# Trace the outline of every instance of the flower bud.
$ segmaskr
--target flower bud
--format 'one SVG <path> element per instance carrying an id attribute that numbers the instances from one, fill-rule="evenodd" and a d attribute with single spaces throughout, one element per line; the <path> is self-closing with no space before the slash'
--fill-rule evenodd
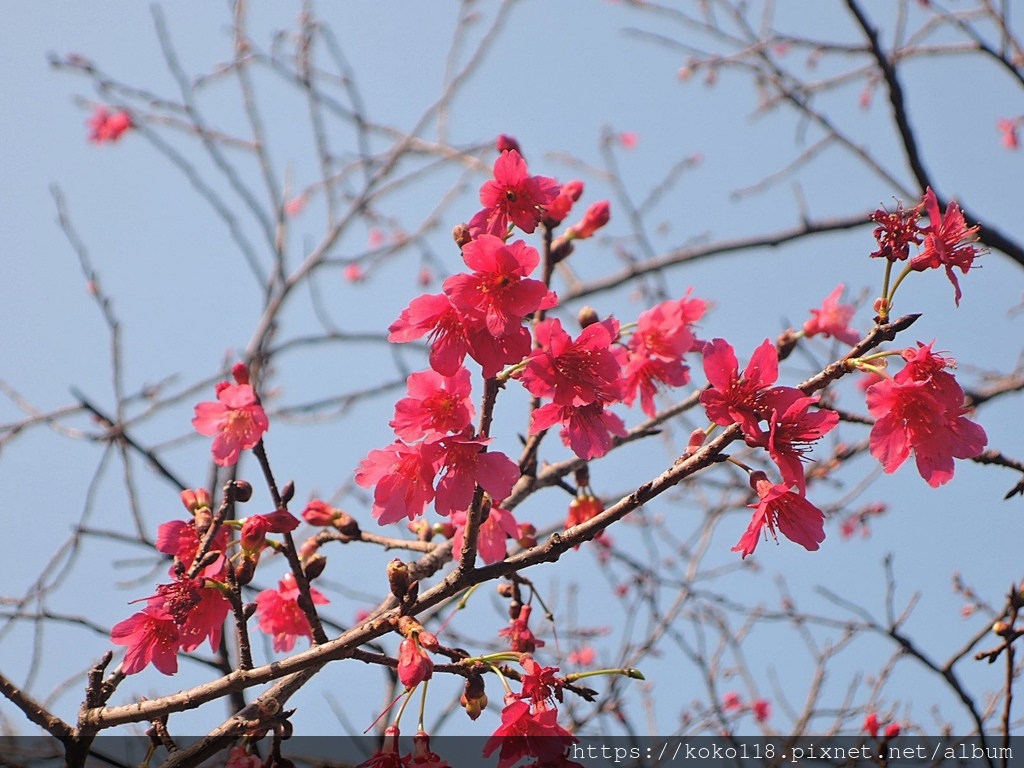
<path id="1" fill-rule="evenodd" d="M 259 553 L 244 555 L 236 568 L 235 575 L 235 581 L 240 586 L 244 586 L 250 583 L 254 576 L 259 559 Z"/>
<path id="2" fill-rule="evenodd" d="M 253 491 L 251 484 L 243 480 L 239 480 L 232 483 L 232 488 L 233 500 L 240 503 L 248 502 L 251 499 Z"/>
<path id="3" fill-rule="evenodd" d="M 577 318 L 579 324 L 581 328 L 585 328 L 600 321 L 596 310 L 589 306 L 585 306 L 579 310 Z"/>
<path id="4" fill-rule="evenodd" d="M 387 576 L 391 592 L 399 601 L 403 601 L 409 593 L 411 582 L 408 565 L 396 557 L 387 566 Z"/>
<path id="5" fill-rule="evenodd" d="M 497 138 L 496 143 L 496 149 L 499 153 L 507 151 L 515 151 L 522 156 L 522 152 L 518 141 L 512 136 L 504 134 L 500 134 Z"/>
<path id="6" fill-rule="evenodd" d="M 464 691 L 460 698 L 460 703 L 466 712 L 470 719 L 475 721 L 486 707 L 488 702 L 484 680 L 480 674 L 475 673 L 468 676 Z"/>
<path id="7" fill-rule="evenodd" d="M 293 481 L 288 480 L 280 491 L 281 500 L 282 504 L 288 504 L 294 496 L 295 490 L 295 485 Z"/>
<path id="8" fill-rule="evenodd" d="M 582 220 L 567 231 L 566 235 L 571 239 L 586 239 L 592 237 L 596 231 L 607 224 L 610 218 L 610 205 L 608 201 L 600 201 L 591 205 L 586 211 Z"/>
<path id="9" fill-rule="evenodd" d="M 250 375 L 248 367 L 244 362 L 236 362 L 232 368 L 232 375 L 237 385 L 246 385 L 250 384 Z"/>
<path id="10" fill-rule="evenodd" d="M 327 560 L 325 556 L 320 553 L 316 553 L 305 561 L 304 571 L 307 581 L 312 581 L 322 574 L 326 566 Z"/>
<path id="11" fill-rule="evenodd" d="M 519 528 L 517 543 L 526 550 L 537 545 L 536 530 L 535 526 L 530 523 L 523 523 Z"/>
<path id="12" fill-rule="evenodd" d="M 455 226 L 452 231 L 453 239 L 460 249 L 470 242 L 472 241 L 469 228 L 466 224 L 462 223 Z"/>
<path id="13" fill-rule="evenodd" d="M 190 512 L 194 514 L 200 509 L 212 507 L 212 500 L 209 492 L 205 489 L 185 490 L 181 491 L 180 497 L 184 505 Z"/>
<path id="14" fill-rule="evenodd" d="M 313 499 L 307 505 L 301 514 L 302 518 L 308 523 L 314 526 L 324 527 L 332 525 L 338 510 L 318 499 Z"/>
<path id="15" fill-rule="evenodd" d="M 1001 620 L 993 623 L 992 630 L 997 635 L 1005 637 L 1010 633 L 1011 629 L 1010 625 L 1006 622 Z"/>

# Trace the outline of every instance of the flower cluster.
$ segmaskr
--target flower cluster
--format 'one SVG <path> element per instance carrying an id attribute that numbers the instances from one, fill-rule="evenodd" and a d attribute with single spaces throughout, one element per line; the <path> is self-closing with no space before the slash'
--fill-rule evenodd
<path id="1" fill-rule="evenodd" d="M 882 463 L 885 472 L 892 473 L 913 453 L 919 473 L 934 488 L 951 480 L 954 473 L 954 458 L 966 459 L 979 455 L 985 448 L 987 437 L 983 428 L 966 417 L 965 396 L 954 376 L 945 369 L 952 365 L 952 361 L 932 352 L 932 345 L 919 344 L 917 348 L 908 348 L 901 353 L 906 364 L 896 375 L 873 384 L 867 390 L 868 411 L 877 419 L 870 433 L 870 453 Z"/>

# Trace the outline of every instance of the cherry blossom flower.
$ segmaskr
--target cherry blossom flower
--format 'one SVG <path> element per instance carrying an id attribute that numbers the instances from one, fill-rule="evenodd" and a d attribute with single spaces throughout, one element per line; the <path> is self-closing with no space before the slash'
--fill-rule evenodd
<path id="1" fill-rule="evenodd" d="M 503 560 L 507 554 L 506 539 L 511 538 L 516 539 L 519 535 L 519 526 L 512 513 L 494 505 L 489 510 L 487 519 L 480 525 L 477 541 L 477 554 L 486 565 Z M 462 551 L 464 534 L 467 516 L 465 510 L 453 514 L 451 518 L 455 528 L 452 538 L 453 550 L 456 554 Z"/>
<path id="2" fill-rule="evenodd" d="M 838 424 L 839 416 L 835 411 L 824 408 L 809 410 L 819 401 L 818 397 L 805 396 L 800 390 L 787 387 L 779 387 L 768 391 L 764 399 L 765 408 L 771 409 L 769 432 L 760 439 L 750 442 L 767 448 L 771 457 L 778 467 L 786 485 L 796 486 L 802 495 L 805 489 L 805 477 L 802 463 L 804 454 L 810 449 L 811 444 L 829 432 Z"/>
<path id="3" fill-rule="evenodd" d="M 438 442 L 442 449 L 438 463 L 444 474 L 437 482 L 435 508 L 439 515 L 448 515 L 454 512 L 466 510 L 472 502 L 475 489 L 478 483 L 497 503 L 509 495 L 520 474 L 518 465 L 501 452 L 486 452 L 484 448 L 490 439 L 471 439 L 467 433 L 444 438 Z"/>
<path id="4" fill-rule="evenodd" d="M 558 406 L 587 405 L 601 399 L 609 401 L 618 399 L 619 391 L 618 381 L 619 365 L 609 345 L 618 337 L 618 323 L 613 319 L 591 324 L 574 340 L 563 329 L 559 318 L 550 318 L 536 325 L 535 335 L 540 348 L 533 352 L 520 376 L 527 390 L 537 397 L 550 397 Z"/>
<path id="5" fill-rule="evenodd" d="M 837 339 L 852 346 L 860 340 L 859 332 L 849 327 L 849 323 L 856 311 L 853 305 L 839 304 L 843 291 L 844 285 L 840 284 L 824 300 L 820 309 L 810 309 L 813 317 L 805 322 L 803 328 L 805 336 L 809 338 L 819 334 Z"/>
<path id="6" fill-rule="evenodd" d="M 342 272 L 343 277 L 347 282 L 354 283 L 363 282 L 366 278 L 366 274 L 362 266 L 358 263 L 352 263 L 345 266 Z"/>
<path id="7" fill-rule="evenodd" d="M 469 351 L 468 333 L 462 315 L 452 304 L 446 294 L 420 296 L 413 300 L 396 321 L 389 326 L 388 341 L 395 343 L 412 341 L 428 334 L 431 344 L 429 361 L 431 369 L 444 376 L 455 376 Z"/>
<path id="8" fill-rule="evenodd" d="M 451 768 L 450 764 L 438 755 L 430 750 L 429 735 L 421 730 L 416 733 L 414 737 L 414 748 L 409 765 L 419 768 Z"/>
<path id="9" fill-rule="evenodd" d="M 578 457 L 589 460 L 602 457 L 612 448 L 612 436 L 625 437 L 627 433 L 623 422 L 620 417 L 605 408 L 605 403 L 598 401 L 590 404 L 581 406 L 561 406 L 556 403 L 548 403 L 532 412 L 529 433 L 536 434 L 557 424 L 563 425 L 560 436 L 564 444 L 570 447 Z"/>
<path id="10" fill-rule="evenodd" d="M 778 378 L 778 356 L 776 348 L 769 340 L 765 340 L 754 352 L 741 378 L 738 372 L 738 362 L 733 347 L 723 339 L 717 338 L 704 345 L 703 353 L 704 371 L 712 388 L 703 391 L 699 397 L 711 421 L 722 426 L 728 426 L 739 422 L 746 437 L 756 440 L 760 433 L 759 425 L 765 392 Z"/>
<path id="11" fill-rule="evenodd" d="M 269 428 L 267 416 L 250 385 L 234 385 L 223 382 L 217 386 L 218 402 L 202 402 L 195 406 L 195 416 L 192 421 L 194 428 L 203 436 L 214 436 L 212 451 L 214 461 L 220 466 L 231 466 L 237 463 L 241 451 L 253 448 Z"/>
<path id="12" fill-rule="evenodd" d="M 307 205 L 308 199 L 307 195 L 299 195 L 290 199 L 284 203 L 284 214 L 290 218 L 294 218 L 300 215 Z"/>
<path id="13" fill-rule="evenodd" d="M 527 233 L 533 233 L 543 214 L 543 209 L 555 200 L 560 190 L 558 183 L 553 178 L 538 176 L 529 176 L 527 165 L 516 149 L 510 149 L 501 153 L 495 162 L 493 169 L 494 178 L 480 187 L 480 201 L 485 207 L 469 221 L 470 232 L 474 238 L 486 233 L 501 238 L 505 237 L 510 223 Z"/>
<path id="14" fill-rule="evenodd" d="M 120 139 L 122 135 L 133 127 L 132 117 L 126 111 L 116 111 L 112 113 L 102 106 L 97 106 L 88 122 L 90 130 L 89 139 L 92 143 L 98 144 L 115 142 Z"/>
<path id="15" fill-rule="evenodd" d="M 432 676 L 434 664 L 427 652 L 423 649 L 415 636 L 411 636 L 403 639 L 400 645 L 397 670 L 400 681 L 408 689 L 414 688 L 424 681 L 429 680 Z"/>
<path id="16" fill-rule="evenodd" d="M 499 337 L 507 335 L 520 325 L 524 317 L 541 308 L 550 308 L 557 302 L 544 283 L 527 277 L 539 264 L 539 253 L 521 240 L 507 246 L 499 238 L 489 235 L 482 235 L 463 248 L 463 259 L 474 273 L 453 275 L 445 281 L 443 288 L 454 306 L 467 317 L 485 327 L 492 336 Z"/>
<path id="17" fill-rule="evenodd" d="M 899 736 L 901 731 L 900 725 L 895 722 L 888 724 L 885 728 L 884 734 L 886 739 L 893 739 Z"/>
<path id="18" fill-rule="evenodd" d="M 164 675 L 174 675 L 178 670 L 177 655 L 180 645 L 180 632 L 177 624 L 166 610 L 155 606 L 147 606 L 146 608 L 114 626 L 111 631 L 111 639 L 115 644 L 128 646 L 122 666 L 122 671 L 126 674 L 134 674 L 139 672 L 151 663 Z"/>
<path id="19" fill-rule="evenodd" d="M 435 494 L 433 484 L 442 450 L 441 446 L 433 443 L 422 443 L 410 446 L 400 440 L 384 449 L 371 451 L 361 463 L 355 474 L 356 483 L 365 488 L 375 486 L 372 513 L 381 525 L 397 522 L 406 517 L 411 520 L 423 514 L 427 505 L 433 500 Z"/>
<path id="20" fill-rule="evenodd" d="M 231 749 L 226 763 L 224 768 L 261 768 L 262 764 L 262 760 L 257 754 L 249 754 L 244 746 L 236 746 Z"/>
<path id="21" fill-rule="evenodd" d="M 966 275 L 980 251 L 972 244 L 977 238 L 979 226 L 967 227 L 965 219 L 956 201 L 950 201 L 944 214 L 940 210 L 936 195 L 929 186 L 924 196 L 923 204 L 929 218 L 929 226 L 923 229 L 924 237 L 922 251 L 910 261 L 910 265 L 916 272 L 932 268 L 944 267 L 947 276 L 955 290 L 955 302 L 958 306 L 962 295 L 958 281 L 953 272 L 954 267 L 960 269 L 961 273 Z"/>
<path id="22" fill-rule="evenodd" d="M 537 711 L 531 711 L 531 707 L 526 701 L 514 700 L 507 703 L 501 714 L 501 724 L 486 742 L 483 752 L 485 759 L 500 748 L 498 768 L 509 768 L 517 763 L 523 757 L 537 757 L 543 762 L 557 759 L 567 748 L 578 740 L 557 723 L 557 709 L 543 708 Z"/>
<path id="23" fill-rule="evenodd" d="M 637 133 L 633 131 L 627 131 L 619 134 L 617 138 L 620 144 L 624 149 L 631 150 L 637 147 L 639 141 L 639 137 Z"/>
<path id="24" fill-rule="evenodd" d="M 567 659 L 570 664 L 582 667 L 587 667 L 593 664 L 596 659 L 596 652 L 592 646 L 586 645 L 570 653 Z"/>
<path id="25" fill-rule="evenodd" d="M 599 201 L 589 206 L 580 222 L 567 229 L 566 235 L 570 240 L 577 239 L 587 239 L 593 236 L 597 230 L 605 226 L 610 219 L 610 203 L 606 201 Z"/>
<path id="26" fill-rule="evenodd" d="M 894 378 L 882 380 L 867 389 L 867 410 L 877 419 L 870 433 L 870 453 L 881 462 L 886 473 L 893 473 L 913 452 L 920 475 L 930 486 L 937 487 L 949 481 L 954 475 L 954 458 L 965 459 L 979 455 L 985 448 L 987 437 L 983 428 L 967 418 L 963 392 L 953 376 L 942 369 L 949 361 L 932 353 L 930 344 L 903 352 L 908 363 Z"/>
<path id="27" fill-rule="evenodd" d="M 277 589 L 268 589 L 259 593 L 256 598 L 257 608 L 256 613 L 261 631 L 273 637 L 273 647 L 276 652 L 290 652 L 294 647 L 297 637 L 304 636 L 311 640 L 312 632 L 307 616 L 298 606 L 299 591 L 294 575 L 289 572 L 284 575 Z M 315 588 L 310 587 L 310 596 L 314 604 L 326 604 L 330 601 Z"/>
<path id="28" fill-rule="evenodd" d="M 177 558 L 186 570 L 190 569 L 201 546 L 201 539 L 197 532 L 195 521 L 174 520 L 162 524 L 158 527 L 155 548 L 162 553 L 171 555 Z M 211 580 L 221 580 L 226 564 L 226 559 L 222 556 L 202 569 L 199 575 Z M 220 528 L 214 538 L 208 551 L 223 553 L 226 550 L 230 534 L 227 528 Z M 172 565 L 171 571 L 172 575 L 176 572 Z"/>
<path id="29" fill-rule="evenodd" d="M 898 202 L 894 213 L 879 208 L 869 218 L 878 224 L 873 233 L 875 239 L 880 247 L 869 256 L 884 258 L 892 262 L 908 259 L 911 245 L 919 245 L 922 241 L 922 230 L 918 223 L 920 208 L 915 208 L 910 211 L 904 211 L 902 202 Z"/>
<path id="30" fill-rule="evenodd" d="M 600 499 L 590 493 L 587 493 L 577 496 L 569 503 L 569 513 L 564 526 L 566 530 L 589 520 L 604 511 L 604 506 Z"/>
<path id="31" fill-rule="evenodd" d="M 522 606 L 518 617 L 510 621 L 510 626 L 499 631 L 499 635 L 507 638 L 512 650 L 521 653 L 534 653 L 538 647 L 544 647 L 545 642 L 537 638 L 529 627 L 529 621 L 532 610 L 531 605 L 527 604 Z"/>
<path id="32" fill-rule="evenodd" d="M 759 503 L 751 506 L 755 511 L 747 530 L 732 551 L 740 552 L 743 558 L 753 553 L 761 538 L 762 530 L 766 529 L 777 542 L 777 531 L 810 551 L 816 551 L 825 537 L 823 513 L 800 494 L 794 493 L 785 485 L 771 483 L 763 472 L 752 472 L 750 478 L 750 483 L 760 498 Z"/>
<path id="33" fill-rule="evenodd" d="M 414 373 L 408 377 L 408 395 L 396 404 L 395 415 L 390 424 L 400 439 L 411 441 L 433 434 L 459 433 L 471 424 L 474 414 L 471 392 L 470 373 L 465 367 L 459 367 L 453 376 L 442 376 L 433 370 Z"/>
<path id="34" fill-rule="evenodd" d="M 737 711 L 743 708 L 743 703 L 740 694 L 734 691 L 731 691 L 724 694 L 722 700 L 722 707 L 725 712 Z"/>
<path id="35" fill-rule="evenodd" d="M 410 765 L 411 755 L 400 756 L 398 742 L 400 734 L 398 727 L 393 725 L 386 728 L 382 746 L 377 750 L 365 761 L 359 764 L 356 768 L 406 768 Z"/>
<path id="36" fill-rule="evenodd" d="M 534 703 L 550 701 L 561 684 L 556 675 L 558 667 L 543 666 L 538 663 L 528 654 L 524 654 L 519 662 L 525 672 L 521 676 L 522 688 L 518 698 L 525 699 L 531 699 Z"/>

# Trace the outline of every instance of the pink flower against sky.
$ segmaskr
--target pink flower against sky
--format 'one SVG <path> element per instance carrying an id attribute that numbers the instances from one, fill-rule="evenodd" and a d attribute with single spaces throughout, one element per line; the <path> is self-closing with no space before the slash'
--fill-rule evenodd
<path id="1" fill-rule="evenodd" d="M 166 675 L 174 675 L 178 670 L 177 655 L 180 644 L 180 635 L 178 625 L 165 609 L 148 605 L 145 609 L 114 626 L 111 631 L 111 639 L 115 644 L 128 646 L 122 666 L 122 671 L 126 674 L 135 674 L 151 663 L 161 672 Z"/>
<path id="2" fill-rule="evenodd" d="M 767 390 L 778 379 L 778 354 L 774 345 L 767 339 L 754 351 L 742 377 L 739 375 L 738 362 L 733 347 L 723 339 L 717 338 L 705 344 L 703 354 L 704 371 L 712 387 L 701 392 L 700 399 L 711 421 L 722 426 L 729 426 L 738 422 L 748 438 L 757 439 L 760 434 L 759 422 L 764 408 L 763 399 Z"/>
<path id="3" fill-rule="evenodd" d="M 444 377 L 432 370 L 413 373 L 407 378 L 408 396 L 397 402 L 394 417 L 390 424 L 401 439 L 411 442 L 432 434 L 441 435 L 460 432 L 471 424 L 474 414 L 471 392 L 470 371 L 460 366 L 452 376 Z"/>
<path id="4" fill-rule="evenodd" d="M 610 345 L 618 337 L 618 323 L 612 319 L 588 325 L 574 341 L 563 329 L 559 318 L 550 318 L 536 325 L 535 334 L 539 348 L 532 353 L 521 377 L 526 389 L 537 397 L 550 397 L 557 405 L 588 405 L 600 398 L 606 401 L 618 399 L 619 391 L 618 383 L 619 365 Z"/>
<path id="5" fill-rule="evenodd" d="M 270 427 L 265 411 L 259 403 L 251 386 L 247 384 L 231 384 L 223 382 L 216 387 L 218 402 L 202 402 L 195 406 L 195 416 L 192 421 L 193 426 L 200 434 L 215 437 L 211 447 L 214 461 L 221 466 L 231 466 L 237 463 L 241 451 L 253 448 Z"/>
<path id="6" fill-rule="evenodd" d="M 124 111 L 110 112 L 102 106 L 97 106 L 88 122 L 90 131 L 89 140 L 96 144 L 117 142 L 122 135 L 133 127 L 133 122 L 130 115 Z"/>
<path id="7" fill-rule="evenodd" d="M 952 269 L 958 268 L 963 275 L 969 271 L 980 252 L 973 242 L 977 240 L 978 226 L 967 227 L 966 221 L 956 201 L 950 201 L 945 212 L 941 213 L 936 195 L 929 186 L 924 197 L 923 204 L 929 218 L 929 225 L 923 229 L 924 242 L 921 252 L 910 261 L 911 267 L 918 272 L 932 268 L 944 267 L 947 276 L 955 290 L 955 301 L 958 306 L 962 295 L 958 281 Z"/>
<path id="8" fill-rule="evenodd" d="M 541 176 L 530 176 L 526 163 L 514 148 L 500 154 L 493 167 L 493 179 L 485 183 L 480 190 L 480 203 L 485 206 L 469 223 L 470 230 L 474 237 L 484 233 L 504 239 L 510 222 L 526 233 L 533 233 L 543 217 L 543 209 L 554 201 L 559 193 L 560 187 L 555 179 Z"/>
<path id="9" fill-rule="evenodd" d="M 485 439 L 472 439 L 467 433 L 443 439 L 438 442 L 442 449 L 438 459 L 438 465 L 443 474 L 437 482 L 435 507 L 438 514 L 446 515 L 459 511 L 467 510 L 472 502 L 476 486 L 482 487 L 496 503 L 508 496 L 520 475 L 519 466 L 502 452 L 487 452 L 483 449 L 489 441 Z"/>
<path id="10" fill-rule="evenodd" d="M 411 520 L 423 514 L 427 505 L 434 499 L 433 481 L 439 467 L 438 463 L 443 449 L 435 443 L 419 443 L 411 447 L 400 440 L 384 449 L 372 450 L 361 463 L 355 474 L 356 483 L 365 488 L 375 487 L 372 513 L 381 525 L 397 522 L 406 517 Z"/>
<path id="11" fill-rule="evenodd" d="M 849 327 L 849 323 L 856 311 L 854 305 L 839 304 L 844 287 L 841 283 L 824 300 L 820 309 L 811 309 L 813 317 L 805 322 L 803 328 L 805 336 L 809 338 L 819 334 L 828 337 L 832 337 L 852 346 L 860 340 L 860 334 L 854 329 Z"/>
<path id="12" fill-rule="evenodd" d="M 760 499 L 759 503 L 751 506 L 755 511 L 747 530 L 732 551 L 740 552 L 743 558 L 753 553 L 762 536 L 764 529 L 777 541 L 777 532 L 781 532 L 785 537 L 811 551 L 816 551 L 825 537 L 823 513 L 801 495 L 793 492 L 785 485 L 771 483 L 763 472 L 752 472 L 750 478 L 751 487 L 755 489 Z"/>
<path id="13" fill-rule="evenodd" d="M 257 609 L 256 613 L 261 631 L 273 637 L 273 647 L 276 652 L 290 652 L 294 647 L 297 637 L 302 636 L 311 639 L 312 633 L 308 619 L 297 603 L 299 591 L 294 575 L 289 572 L 281 580 L 277 589 L 268 589 L 261 592 L 256 596 Z M 310 596 L 314 604 L 326 604 L 330 601 L 315 588 L 310 587 Z"/>

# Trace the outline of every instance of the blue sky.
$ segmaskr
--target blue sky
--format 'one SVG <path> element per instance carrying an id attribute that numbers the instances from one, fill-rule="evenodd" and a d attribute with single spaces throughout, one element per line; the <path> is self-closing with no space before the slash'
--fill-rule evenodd
<path id="1" fill-rule="evenodd" d="M 73 6 L 43 2 L 10 9 L 0 40 L 3 154 L 0 158 L 4 279 L 0 289 L 0 379 L 45 411 L 71 403 L 72 385 L 108 409 L 112 400 L 108 333 L 56 218 L 50 185 L 57 184 L 123 326 L 125 387 L 130 392 L 173 376 L 172 389 L 209 376 L 247 344 L 260 310 L 253 283 L 227 231 L 182 178 L 139 134 L 100 148 L 87 144 L 85 122 L 97 97 L 84 79 L 49 69 L 46 55 L 82 54 L 119 80 L 175 97 L 146 5 L 125 2 Z M 587 181 L 586 202 L 610 197 L 614 217 L 604 240 L 578 249 L 571 265 L 581 277 L 597 277 L 621 266 L 616 248 L 631 247 L 621 201 L 598 170 L 602 133 L 636 132 L 636 149 L 613 149 L 631 196 L 640 200 L 676 159 L 699 153 L 702 158 L 645 221 L 656 249 L 789 227 L 800 215 L 789 184 L 734 200 L 732 191 L 754 184 L 799 152 L 797 122 L 783 114 L 755 115 L 756 95 L 745 80 L 725 72 L 713 87 L 676 77 L 686 57 L 625 30 L 678 33 L 666 23 L 613 3 L 525 1 L 516 8 L 483 65 L 452 104 L 445 129 L 455 145 L 489 144 L 499 132 L 517 136 L 534 173 Z M 772 574 L 785 573 L 800 597 L 811 599 L 818 584 L 879 609 L 885 596 L 880 562 L 892 550 L 902 599 L 922 593 L 909 629 L 930 636 L 939 659 L 979 627 L 961 621 L 949 577 L 956 569 L 994 603 L 1019 575 L 1020 500 L 1000 500 L 1016 479 L 1005 471 L 960 464 L 953 484 L 933 492 L 907 465 L 896 476 L 877 478 L 861 499 L 891 502 L 870 540 L 842 542 L 834 525 L 821 552 L 811 555 L 788 543 L 758 548 L 759 572 L 736 576 L 744 599 L 776 600 Z M 743 362 L 758 342 L 802 320 L 841 281 L 855 297 L 879 290 L 882 266 L 866 258 L 874 244 L 865 229 L 674 269 L 664 279 L 670 296 L 693 291 L 715 302 L 701 333 L 730 339 Z M 1000 148 L 994 120 L 1019 112 L 1019 93 L 995 70 L 961 62 L 910 66 L 911 110 L 942 194 L 961 197 L 1019 238 L 1021 157 Z M 441 90 L 457 4 L 326 4 L 320 9 L 354 69 L 369 116 L 408 129 Z M 18 437 L 0 455 L 1 514 L 11 549 L 0 561 L 0 594 L 21 594 L 80 516 L 102 447 L 36 428 Z M 475 191 L 485 177 L 442 168 L 381 203 L 387 219 L 414 228 L 456 184 L 463 188 L 415 251 L 387 261 L 364 260 L 367 281 L 347 284 L 338 268 L 324 273 L 319 282 L 332 323 L 350 332 L 381 332 L 421 289 L 416 282 L 421 253 L 428 253 L 436 271 L 460 268 L 447 232 L 476 211 Z M 904 341 L 931 341 L 958 359 L 963 379 L 1015 366 L 1020 352 L 1020 267 L 994 253 L 961 281 L 965 298 L 955 310 L 951 287 L 938 273 L 915 275 L 901 290 L 897 311 L 925 313 Z M 380 396 L 339 420 L 273 424 L 267 449 L 299 486 L 299 498 L 341 490 L 345 506 L 369 521 L 365 498 L 348 493 L 353 468 L 369 450 L 388 443 L 391 400 Z M 281 357 L 276 405 L 294 406 L 340 392 L 374 390 L 397 380 L 402 365 L 422 366 L 416 351 L 401 351 L 400 365 L 377 343 L 297 352 Z M 128 614 L 127 600 L 150 594 L 156 573 L 139 548 L 92 543 L 53 605 L 110 625 Z M 45 666 L 30 667 L 31 627 L 23 625 L 0 637 L 0 670 L 44 697 L 108 647 L 103 638 L 78 628 L 54 627 L 41 640 Z M 318 178 L 304 103 L 271 73 L 256 79 L 275 170 L 299 187 Z M 836 153 L 800 175 L 810 215 L 843 215 L 892 202 L 892 190 Z M 229 14 L 221 5 L 193 3 L 163 8 L 183 68 L 191 74 L 208 71 L 230 57 Z M 209 475 L 205 441 L 189 434 L 193 402 L 213 397 L 209 387 L 139 426 L 139 439 L 168 446 L 164 455 L 175 471 L 199 487 Z M 856 107 L 862 83 L 851 83 L 828 103 L 858 141 L 899 164 L 880 91 L 869 111 Z M 298 698 L 309 734 L 333 728 L 331 687 L 380 684 L 373 670 L 338 664 Z M 657 446 L 592 469 L 596 490 L 610 495 L 650 476 L 651 461 L 671 462 L 671 447 Z M 115 461 L 97 485 L 90 525 L 117 530 L 127 525 L 123 482 Z M 138 462 L 135 469 L 147 534 L 182 511 L 173 493 Z M 211 123 L 227 131 L 246 131 L 234 84 L 216 81 L 200 101 Z M 708 695 L 672 658 L 657 665 L 648 679 L 679 708 Z M 895 698 L 924 723 L 933 695 L 950 717 L 961 716 L 927 679 L 902 671 Z M 339 561 L 332 579 L 363 595 L 377 591 L 384 554 Z M 982 420 L 993 446 L 1021 456 L 1019 411 L 1010 403 L 995 406 Z M 149 671 L 123 685 L 119 695 L 159 695 L 205 678 L 206 670 L 188 665 L 174 682 Z M 266 46 L 272 29 L 294 25 L 296 4 L 256 5 L 248 25 L 253 39 Z M 807 670 L 780 657 L 768 642 L 750 647 L 750 664 L 770 678 L 802 680 Z M 315 200 L 293 223 L 289 243 L 297 259 L 323 232 L 322 206 Z M 592 582 L 598 568 L 585 553 L 545 578 L 553 593 L 573 581 Z M 824 34 L 847 21 L 830 3 L 818 15 L 780 19 L 780 26 Z M 281 339 L 299 336 L 314 323 L 311 300 L 304 295 L 287 308 Z M 644 307 L 622 289 L 586 300 L 626 321 Z M 718 524 L 714 541 L 724 565 L 746 522 L 736 515 Z M 881 643 L 851 649 L 842 669 L 878 668 L 887 652 Z M 543 524 L 555 522 L 566 499 L 547 495 L 523 510 Z M 366 253 L 367 227 L 355 227 L 334 250 L 341 261 Z M 514 452 L 522 413 L 513 404 L 502 418 L 507 451 Z M 76 680 L 56 698 L 58 713 L 72 718 L 82 686 Z M 611 612 L 597 595 L 580 597 L 594 623 Z M 794 384 L 810 371 L 808 361 L 795 357 L 782 372 Z M 348 621 L 361 603 L 338 595 L 336 619 Z M 981 668 L 973 671 L 979 690 L 998 688 L 999 679 Z M 375 701 L 348 714 L 362 728 L 372 720 Z M 668 499 L 651 504 L 648 515 L 682 514 Z M 12 402 L 0 398 L 0 423 L 22 417 Z M 863 458 L 850 467 L 850 486 L 872 470 Z M 171 145 L 196 158 L 194 144 L 173 135 Z M 5 702 L 0 705 L 18 731 L 28 728 Z M 337 126 L 330 137 L 341 148 L 352 138 Z M 865 331 L 871 313 L 863 307 L 854 324 Z M 247 238 L 259 241 L 254 221 L 243 219 Z M 240 162 L 245 180 L 260 184 L 254 169 Z M 850 388 L 839 405 L 860 409 Z M 70 428 L 93 431 L 87 420 L 71 419 Z M 180 722 L 201 729 L 206 713 Z M 494 6 L 481 3 L 474 9 L 488 19 Z M 657 725 L 672 731 L 673 713 Z"/>

